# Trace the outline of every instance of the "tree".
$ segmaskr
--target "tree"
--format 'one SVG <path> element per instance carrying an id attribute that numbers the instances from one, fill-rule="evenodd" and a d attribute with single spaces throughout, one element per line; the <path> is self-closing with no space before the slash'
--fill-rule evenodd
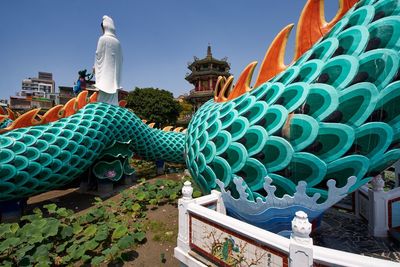
<path id="1" fill-rule="evenodd" d="M 136 87 L 133 91 L 129 92 L 127 99 L 127 107 L 132 109 L 135 113 L 137 115 L 142 119 L 159 124 L 162 126 L 171 125 L 175 124 L 180 113 L 182 109 L 178 102 L 174 100 L 173 95 L 171 92 L 162 89 L 154 88 L 140 88 Z"/>
<path id="2" fill-rule="evenodd" d="M 181 100 L 179 103 L 181 107 L 181 111 L 178 118 L 177 124 L 182 127 L 187 128 L 188 125 L 193 114 L 193 105 L 188 102 L 184 100 Z"/>

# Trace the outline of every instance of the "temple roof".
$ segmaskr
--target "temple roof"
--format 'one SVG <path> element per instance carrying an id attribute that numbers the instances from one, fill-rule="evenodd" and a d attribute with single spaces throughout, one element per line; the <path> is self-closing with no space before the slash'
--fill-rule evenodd
<path id="1" fill-rule="evenodd" d="M 191 71 L 193 68 L 193 66 L 200 65 L 206 63 L 212 63 L 216 65 L 222 65 L 227 67 L 230 68 L 230 64 L 227 62 L 227 58 L 222 58 L 224 59 L 219 60 L 213 57 L 212 56 L 211 46 L 209 44 L 207 48 L 207 53 L 206 57 L 202 59 L 198 59 L 197 57 L 194 57 L 194 61 L 188 64 L 188 67 Z"/>
<path id="2" fill-rule="evenodd" d="M 207 79 L 214 76 L 218 77 L 219 76 L 229 77 L 231 75 L 229 72 L 230 68 L 230 64 L 228 63 L 226 58 L 220 60 L 216 59 L 212 56 L 211 46 L 208 44 L 206 57 L 202 59 L 198 59 L 197 57 L 194 57 L 194 61 L 188 64 L 188 68 L 192 71 L 186 75 L 185 79 L 191 83 L 195 82 L 202 77 Z"/>
<path id="3" fill-rule="evenodd" d="M 204 71 L 195 71 L 189 74 L 184 78 L 190 82 L 191 82 L 195 80 L 200 77 L 215 76 L 222 76 L 226 77 L 230 76 L 230 73 L 227 71 L 208 70 L 202 70 Z"/>

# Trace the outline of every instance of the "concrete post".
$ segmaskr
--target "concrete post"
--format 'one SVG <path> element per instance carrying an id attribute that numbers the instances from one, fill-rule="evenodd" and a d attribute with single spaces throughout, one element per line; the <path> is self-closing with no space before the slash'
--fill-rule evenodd
<path id="1" fill-rule="evenodd" d="M 387 212 L 385 194 L 384 190 L 383 190 L 385 183 L 380 174 L 371 180 L 372 190 L 369 190 L 368 195 L 369 193 L 369 216 L 368 225 L 370 234 L 376 237 L 386 237 L 388 229 L 387 218 Z"/>
<path id="2" fill-rule="evenodd" d="M 308 221 L 308 217 L 306 213 L 302 211 L 297 211 L 293 220 L 292 221 L 292 233 L 290 238 L 289 253 L 289 267 L 308 267 L 313 266 L 313 240 L 308 236 L 311 232 L 312 226 L 310 222 Z"/>
<path id="3" fill-rule="evenodd" d="M 217 196 L 218 200 L 217 201 L 217 205 L 216 210 L 218 213 L 222 213 L 222 214 L 226 215 L 226 209 L 224 204 L 223 201 L 222 197 L 221 192 L 220 192 L 216 190 L 212 190 L 211 193 L 212 194 L 216 196 Z"/>
<path id="4" fill-rule="evenodd" d="M 183 197 L 178 200 L 178 207 L 179 213 L 178 217 L 179 223 L 179 229 L 177 241 L 178 245 L 178 247 L 182 249 L 186 253 L 190 251 L 189 236 L 189 216 L 187 210 L 187 208 L 189 204 L 194 202 L 192 195 L 193 191 L 193 188 L 190 181 L 186 181 L 183 186 L 182 189 L 182 193 Z"/>

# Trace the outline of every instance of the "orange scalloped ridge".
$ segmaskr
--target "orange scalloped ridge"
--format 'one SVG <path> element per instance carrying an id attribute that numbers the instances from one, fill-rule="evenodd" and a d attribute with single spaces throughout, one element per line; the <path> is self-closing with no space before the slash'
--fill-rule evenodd
<path id="1" fill-rule="evenodd" d="M 79 94 L 76 99 L 77 109 L 78 110 L 82 109 L 88 102 L 87 97 L 88 93 L 89 92 L 85 90 L 80 93 Z"/>
<path id="2" fill-rule="evenodd" d="M 240 76 L 234 88 L 230 94 L 229 93 L 228 100 L 229 100 L 233 99 L 245 93 L 250 91 L 251 89 L 250 85 L 252 76 L 257 63 L 258 62 L 254 61 L 249 64 L 243 71 Z"/>
<path id="3" fill-rule="evenodd" d="M 23 114 L 12 122 L 8 127 L 1 129 L 0 128 L 0 133 L 6 132 L 15 129 L 20 128 L 27 127 L 40 124 L 41 122 L 41 120 L 36 120 L 35 118 L 40 110 L 41 109 L 37 108 L 29 111 Z"/>
<path id="4" fill-rule="evenodd" d="M 45 124 L 51 122 L 57 121 L 57 120 L 62 118 L 62 114 L 60 114 L 61 109 L 62 111 L 63 105 L 57 105 L 49 110 L 43 115 L 42 120 L 42 124 Z"/>
<path id="5" fill-rule="evenodd" d="M 225 79 L 221 90 L 219 92 L 219 96 L 218 94 L 216 102 L 224 102 L 228 101 L 227 97 L 229 96 L 232 86 L 232 83 L 234 78 L 233 76 L 229 76 L 228 79 Z"/>
<path id="6" fill-rule="evenodd" d="M 14 113 L 11 109 L 7 108 L 6 108 L 8 115 L 8 116 L 11 120 L 15 120 L 16 118 L 15 114 Z"/>
<path id="7" fill-rule="evenodd" d="M 58 105 L 49 109 L 42 117 L 38 113 L 41 109 L 34 109 L 27 112 L 17 117 L 15 115 L 13 111 L 7 108 L 8 115 L 4 117 L 14 120 L 7 128 L 0 129 L 0 133 L 8 132 L 14 129 L 32 126 L 34 125 L 45 124 L 56 121 L 59 119 L 70 116 L 76 113 L 78 110 L 83 108 L 87 103 L 91 102 L 95 102 L 97 98 L 97 93 L 95 93 L 88 99 L 87 97 L 88 93 L 87 91 L 83 91 L 75 98 L 70 99 L 65 105 Z"/>
<path id="8" fill-rule="evenodd" d="M 8 116 L 6 115 L 0 115 L 0 123 L 1 123 L 7 119 L 8 119 Z"/>
<path id="9" fill-rule="evenodd" d="M 286 48 L 287 41 L 290 33 L 294 25 L 295 24 L 289 24 L 283 29 L 278 34 L 273 41 L 268 49 L 266 53 L 263 61 L 261 65 L 259 73 L 256 81 L 254 87 L 257 87 L 266 81 L 273 77 L 287 68 L 287 67 L 284 63 L 284 59 Z M 272 61 L 276 64 L 271 64 Z"/>
<path id="10" fill-rule="evenodd" d="M 97 101 L 98 96 L 98 92 L 94 92 L 90 97 L 89 99 L 89 103 L 93 103 Z"/>
<path id="11" fill-rule="evenodd" d="M 293 62 L 303 55 L 307 51 L 337 23 L 343 16 L 358 0 L 339 0 L 339 8 L 337 14 L 330 22 L 326 22 L 324 14 L 324 0 L 308 0 L 304 7 L 299 20 L 296 32 L 296 37 L 295 52 Z M 293 23 L 283 28 L 274 39 L 267 51 L 263 61 L 256 81 L 254 87 L 257 87 L 286 69 L 287 67 L 284 63 L 284 58 L 288 37 L 293 27 Z M 214 100 L 217 102 L 225 102 L 235 98 L 251 90 L 250 84 L 251 76 L 255 67 L 253 61 L 243 71 L 236 86 L 231 90 L 231 83 L 234 77 L 229 77 L 228 80 L 218 79 L 215 91 Z"/>

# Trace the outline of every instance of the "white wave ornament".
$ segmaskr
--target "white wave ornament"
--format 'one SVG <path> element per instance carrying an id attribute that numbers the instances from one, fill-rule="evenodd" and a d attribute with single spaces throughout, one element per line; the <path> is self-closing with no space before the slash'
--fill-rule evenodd
<path id="1" fill-rule="evenodd" d="M 307 213 L 310 221 L 317 219 L 321 216 L 324 211 L 331 207 L 345 197 L 352 186 L 356 183 L 357 179 L 355 176 L 348 177 L 346 185 L 340 188 L 336 187 L 336 181 L 332 179 L 327 181 L 328 195 L 325 201 L 321 202 L 321 196 L 318 192 L 310 196 L 307 193 L 307 183 L 301 180 L 296 187 L 296 191 L 292 196 L 285 194 L 280 198 L 275 195 L 276 187 L 272 185 L 273 180 L 268 176 L 265 177 L 263 187 L 267 193 L 267 197 L 261 197 L 253 194 L 244 180 L 238 176 L 232 178 L 240 198 L 234 198 L 230 190 L 225 190 L 223 182 L 219 180 L 216 181 L 221 190 L 222 196 L 228 215 L 272 232 L 287 236 L 290 234 L 291 226 L 291 222 L 297 211 L 301 210 Z"/>

